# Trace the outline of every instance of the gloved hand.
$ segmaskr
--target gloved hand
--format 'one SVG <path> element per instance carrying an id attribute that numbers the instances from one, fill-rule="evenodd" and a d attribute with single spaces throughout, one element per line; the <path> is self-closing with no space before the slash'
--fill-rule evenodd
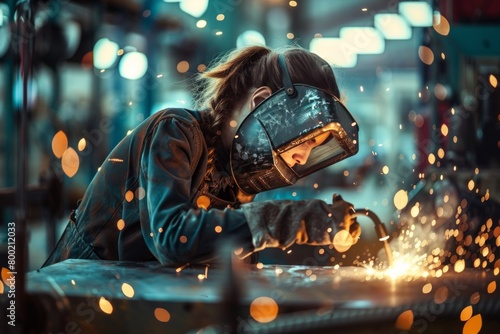
<path id="1" fill-rule="evenodd" d="M 289 200 L 268 201 L 248 203 L 241 206 L 247 220 L 252 236 L 252 241 L 256 251 L 271 247 L 287 248 L 294 243 L 312 245 L 333 245 L 340 251 L 344 251 L 357 241 L 360 234 L 360 228 L 353 215 L 354 211 L 352 204 L 346 202 L 338 195 L 334 195 L 334 199 L 331 205 L 317 199 L 293 201 Z"/>
<path id="2" fill-rule="evenodd" d="M 333 244 L 339 252 L 347 251 L 351 246 L 357 242 L 361 234 L 361 228 L 354 215 L 355 211 L 353 206 L 351 203 L 344 201 L 341 195 L 335 194 L 334 193 L 332 201 L 332 211 L 337 214 L 336 220 L 341 222 L 339 225 L 341 229 L 335 234 Z"/>

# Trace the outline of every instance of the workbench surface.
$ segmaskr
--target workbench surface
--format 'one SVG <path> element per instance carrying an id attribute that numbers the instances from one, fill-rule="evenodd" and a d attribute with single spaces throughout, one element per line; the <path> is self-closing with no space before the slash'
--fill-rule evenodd
<path id="1" fill-rule="evenodd" d="M 218 333 L 222 327 L 229 333 L 324 333 L 350 331 L 373 333 L 398 333 L 411 332 L 426 333 L 446 331 L 461 332 L 464 326 L 480 326 L 482 334 L 500 327 L 500 288 L 494 270 L 467 268 L 459 273 L 450 271 L 437 277 L 409 276 L 390 277 L 383 273 L 362 267 L 326 267 L 283 265 L 233 265 L 232 269 L 214 266 L 187 266 L 180 268 L 163 267 L 157 262 L 133 262 L 78 260 L 67 260 L 27 274 L 28 293 L 34 296 L 39 309 L 50 309 L 43 318 L 47 332 L 119 333 Z"/>

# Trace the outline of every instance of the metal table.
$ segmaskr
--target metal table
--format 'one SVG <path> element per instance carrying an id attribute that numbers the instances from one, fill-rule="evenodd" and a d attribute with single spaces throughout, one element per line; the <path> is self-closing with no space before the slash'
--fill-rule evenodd
<path id="1" fill-rule="evenodd" d="M 464 326 L 481 329 L 481 333 L 497 333 L 500 326 L 500 288 L 497 273 L 486 269 L 466 269 L 459 274 L 454 272 L 443 273 L 441 277 L 392 277 L 361 267 L 322 267 L 279 265 L 233 265 L 232 269 L 222 267 L 190 266 L 183 268 L 166 268 L 155 262 L 136 263 L 114 261 L 68 260 L 27 274 L 27 280 L 33 323 L 39 332 L 54 333 L 294 333 L 425 333 L 462 332 Z"/>

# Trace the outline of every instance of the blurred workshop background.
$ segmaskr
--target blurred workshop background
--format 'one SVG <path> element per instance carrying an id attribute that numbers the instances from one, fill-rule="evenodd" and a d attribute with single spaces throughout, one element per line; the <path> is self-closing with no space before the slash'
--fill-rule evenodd
<path id="1" fill-rule="evenodd" d="M 338 78 L 345 103 L 360 125 L 360 150 L 357 155 L 311 176 L 293 186 L 259 194 L 256 200 L 276 198 L 318 198 L 331 201 L 333 193 L 338 193 L 358 208 L 367 208 L 377 213 L 395 239 L 401 229 L 404 210 L 414 219 L 423 211 L 433 225 L 440 219 L 455 220 L 457 211 L 465 211 L 475 202 L 473 218 L 497 239 L 477 266 L 494 262 L 500 228 L 491 215 L 497 214 L 500 195 L 500 95 L 497 84 L 500 77 L 500 1 L 439 0 L 404 1 L 390 0 L 194 0 L 14 1 L 0 1 L 0 243 L 7 244 L 7 224 L 22 219 L 17 202 L 21 184 L 26 195 L 26 224 L 29 270 L 39 268 L 62 231 L 69 215 L 109 151 L 141 121 L 163 108 L 175 106 L 192 107 L 192 79 L 221 54 L 244 45 L 259 43 L 274 47 L 295 43 L 322 56 L 330 62 Z M 262 262 L 313 265 L 344 265 L 374 260 L 381 246 L 371 222 L 360 217 L 363 235 L 352 251 L 341 253 L 329 247 L 298 247 L 263 251 Z M 26 137 L 20 132 L 24 111 L 26 118 Z M 20 31 L 20 19 L 33 21 Z"/>

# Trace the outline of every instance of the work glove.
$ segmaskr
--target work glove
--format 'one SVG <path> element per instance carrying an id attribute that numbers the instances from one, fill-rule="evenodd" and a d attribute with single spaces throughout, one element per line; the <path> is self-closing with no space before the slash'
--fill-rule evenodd
<path id="1" fill-rule="evenodd" d="M 339 251 L 344 252 L 357 241 L 361 232 L 359 224 L 355 221 L 353 204 L 344 201 L 340 195 L 334 195 L 332 204 L 316 199 L 294 201 L 290 200 L 277 200 L 248 203 L 241 205 L 252 235 L 252 242 L 256 252 L 257 251 L 272 247 L 286 248 L 295 243 L 310 245 L 332 245 Z"/>

